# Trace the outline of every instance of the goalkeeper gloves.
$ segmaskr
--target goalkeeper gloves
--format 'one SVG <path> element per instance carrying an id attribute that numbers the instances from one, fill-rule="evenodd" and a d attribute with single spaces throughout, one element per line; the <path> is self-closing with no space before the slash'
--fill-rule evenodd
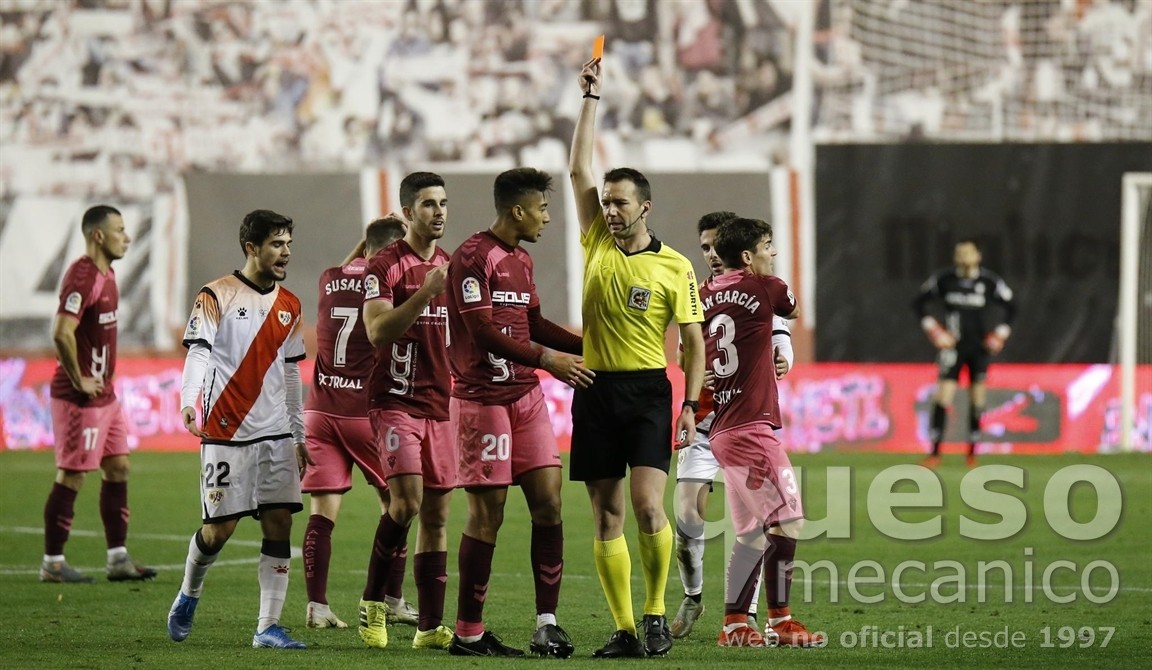
<path id="1" fill-rule="evenodd" d="M 925 316 L 921 322 L 921 326 L 934 346 L 941 350 L 954 348 L 956 344 L 955 338 L 935 319 L 929 316 Z"/>
<path id="2" fill-rule="evenodd" d="M 984 348 L 990 353 L 994 355 L 999 354 L 1002 350 L 1011 332 L 1010 327 L 1006 324 L 1002 324 L 994 330 L 986 335 L 983 341 Z"/>

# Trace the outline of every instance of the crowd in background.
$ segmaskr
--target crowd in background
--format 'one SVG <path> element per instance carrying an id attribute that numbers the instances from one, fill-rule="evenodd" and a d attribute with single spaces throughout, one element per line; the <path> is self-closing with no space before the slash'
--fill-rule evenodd
<path id="1" fill-rule="evenodd" d="M 785 161 L 795 57 L 794 37 L 799 3 L 755 0 L 293 0 L 266 2 L 219 0 L 3 0 L 0 14 L 0 197 L 59 195 L 140 201 L 170 189 L 182 170 L 287 172 L 430 163 L 563 168 L 578 106 L 571 81 L 597 33 L 607 33 L 606 86 L 602 103 L 603 150 L 614 163 L 692 168 L 765 166 Z M 1152 139 L 1152 0 L 992 0 L 976 3 L 827 0 L 817 10 L 813 65 L 815 138 L 826 141 L 972 140 L 1081 141 Z"/>

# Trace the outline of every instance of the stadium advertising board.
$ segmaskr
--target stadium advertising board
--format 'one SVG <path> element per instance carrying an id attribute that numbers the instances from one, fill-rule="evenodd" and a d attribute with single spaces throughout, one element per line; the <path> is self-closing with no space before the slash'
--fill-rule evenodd
<path id="1" fill-rule="evenodd" d="M 785 426 L 780 437 L 787 448 L 796 451 L 816 452 L 827 448 L 868 451 L 919 452 L 927 450 L 927 410 L 936 372 L 931 364 L 863 364 L 829 363 L 797 366 L 779 384 Z M 1114 452 L 1119 438 L 1119 382 L 1112 365 L 1000 364 L 992 367 L 989 378 L 989 401 L 984 416 L 982 453 Z M 131 447 L 146 450 L 196 450 L 197 441 L 184 431 L 179 412 L 182 358 L 122 358 L 118 363 L 117 390 L 128 421 Z M 0 449 L 47 449 L 52 443 L 48 385 L 55 366 L 54 359 L 0 358 Z M 570 415 L 571 389 L 541 372 L 543 387 L 560 447 L 567 451 L 571 432 Z M 1152 452 L 1152 384 L 1139 388 L 1136 411 L 1135 449 Z M 956 421 L 946 440 L 961 449 L 965 439 Z M 1152 380 L 1152 366 L 1142 366 L 1137 377 Z M 959 394 L 954 412 L 966 413 L 964 394 Z M 303 379 L 312 379 L 311 362 L 306 361 L 302 368 Z M 680 373 L 672 368 L 673 388 L 682 389 Z"/>

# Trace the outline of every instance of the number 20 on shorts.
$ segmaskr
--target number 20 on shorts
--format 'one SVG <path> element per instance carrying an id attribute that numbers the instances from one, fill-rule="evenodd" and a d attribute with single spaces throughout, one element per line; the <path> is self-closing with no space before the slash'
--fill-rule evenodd
<path id="1" fill-rule="evenodd" d="M 510 456 L 510 436 L 507 434 L 493 435 L 495 434 L 484 434 L 481 438 L 481 446 L 482 444 L 481 457 L 481 461 L 507 461 Z"/>

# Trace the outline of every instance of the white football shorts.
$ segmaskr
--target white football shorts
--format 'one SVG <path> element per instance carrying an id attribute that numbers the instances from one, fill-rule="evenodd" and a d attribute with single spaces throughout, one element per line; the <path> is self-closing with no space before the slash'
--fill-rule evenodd
<path id="1" fill-rule="evenodd" d="M 303 509 L 300 480 L 294 445 L 291 437 L 239 446 L 202 443 L 200 488 L 203 522 L 222 521 L 248 516 L 258 516 L 260 510 L 268 508 L 286 508 L 295 513 Z"/>

